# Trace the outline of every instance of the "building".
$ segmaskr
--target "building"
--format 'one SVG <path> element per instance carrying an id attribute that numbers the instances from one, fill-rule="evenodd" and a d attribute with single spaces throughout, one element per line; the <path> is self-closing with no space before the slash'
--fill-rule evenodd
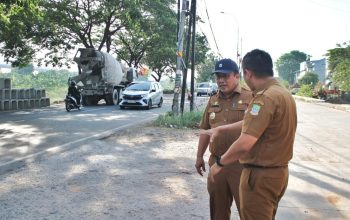
<path id="1" fill-rule="evenodd" d="M 312 72 L 317 74 L 320 82 L 324 84 L 326 80 L 327 75 L 328 75 L 326 58 L 322 58 L 324 59 L 316 60 L 305 61 L 301 63 L 300 64 L 300 71 L 297 75 L 297 79 L 301 79 L 305 74 L 307 72 Z"/>

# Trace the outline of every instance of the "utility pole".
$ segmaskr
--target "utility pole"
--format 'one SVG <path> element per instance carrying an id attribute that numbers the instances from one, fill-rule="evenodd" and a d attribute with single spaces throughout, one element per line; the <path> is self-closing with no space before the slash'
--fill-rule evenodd
<path id="1" fill-rule="evenodd" d="M 193 15 L 192 23 L 193 21 L 192 39 L 192 49 L 191 66 L 191 92 L 190 107 L 190 111 L 193 111 L 194 109 L 194 83 L 195 65 L 195 46 L 196 28 L 196 0 L 192 0 L 193 8 L 192 17 Z"/>
<path id="2" fill-rule="evenodd" d="M 191 41 L 192 22 L 193 16 L 192 17 L 193 9 L 193 0 L 192 0 L 190 12 L 186 14 L 189 16 L 189 22 L 187 34 L 186 43 L 186 47 L 185 64 L 185 68 L 183 74 L 182 89 L 180 107 L 181 115 L 183 114 L 184 110 L 185 97 L 186 93 L 187 83 L 187 76 L 189 64 L 189 56 Z"/>
<path id="3" fill-rule="evenodd" d="M 177 50 L 177 56 L 176 71 L 175 82 L 174 95 L 172 107 L 172 111 L 173 115 L 178 115 L 179 111 L 179 95 L 181 88 L 181 80 L 183 64 L 183 43 L 184 29 L 184 25 L 186 17 L 186 12 L 187 10 L 186 5 L 186 0 L 181 0 L 182 2 L 182 6 L 180 14 L 180 19 L 178 35 Z"/>

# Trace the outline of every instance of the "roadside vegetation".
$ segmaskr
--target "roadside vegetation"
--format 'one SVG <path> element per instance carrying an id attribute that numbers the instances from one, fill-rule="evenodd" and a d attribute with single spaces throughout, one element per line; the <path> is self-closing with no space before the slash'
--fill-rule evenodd
<path id="1" fill-rule="evenodd" d="M 2 74 L 1 73 L 1 77 L 11 78 L 12 88 L 19 88 L 24 89 L 26 88 L 45 89 L 46 93 L 46 96 L 50 98 L 50 102 L 53 103 L 58 102 L 63 100 L 67 92 L 68 87 L 67 82 L 69 77 L 76 75 L 78 73 L 73 73 L 66 70 L 62 70 L 58 71 L 54 70 L 48 70 L 50 71 L 41 72 L 36 74 L 30 73 L 19 73 L 16 71 L 10 73 Z"/>
<path id="2" fill-rule="evenodd" d="M 154 125 L 161 127 L 166 127 L 182 129 L 185 128 L 198 128 L 201 119 L 204 111 L 203 109 L 199 109 L 191 112 L 188 111 L 183 113 L 183 115 L 179 114 L 180 115 L 173 115 L 171 111 L 165 114 L 158 117 L 154 123 Z"/>

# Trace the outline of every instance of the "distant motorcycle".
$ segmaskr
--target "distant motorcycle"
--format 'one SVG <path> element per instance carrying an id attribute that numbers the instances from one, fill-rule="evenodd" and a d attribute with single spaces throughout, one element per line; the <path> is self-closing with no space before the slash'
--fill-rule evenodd
<path id="1" fill-rule="evenodd" d="M 67 112 L 69 112 L 73 109 L 76 109 L 81 110 L 81 105 L 79 105 L 77 104 L 77 100 L 72 96 L 68 94 L 67 96 L 66 94 L 65 103 L 65 107 Z"/>

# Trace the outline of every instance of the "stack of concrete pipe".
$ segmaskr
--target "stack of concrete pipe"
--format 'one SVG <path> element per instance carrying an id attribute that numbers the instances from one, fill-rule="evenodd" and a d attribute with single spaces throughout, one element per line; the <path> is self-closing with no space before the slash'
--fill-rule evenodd
<path id="1" fill-rule="evenodd" d="M 11 89 L 11 78 L 0 78 L 0 111 L 19 110 L 24 109 L 28 109 L 45 107 L 50 106 L 50 100 L 46 96 L 45 90 L 41 89 L 36 89 L 32 88 L 28 89 Z"/>

